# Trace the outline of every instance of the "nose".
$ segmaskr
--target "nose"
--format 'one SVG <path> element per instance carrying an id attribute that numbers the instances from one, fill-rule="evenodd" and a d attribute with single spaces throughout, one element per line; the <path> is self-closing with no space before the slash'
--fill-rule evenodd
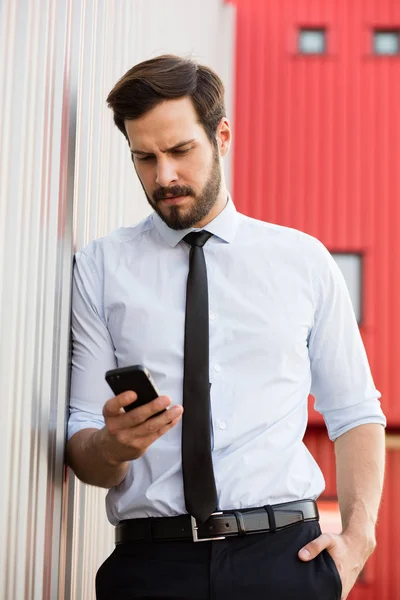
<path id="1" fill-rule="evenodd" d="M 167 157 L 162 157 L 157 161 L 157 165 L 156 182 L 160 187 L 168 187 L 173 184 L 176 184 L 178 178 L 173 162 Z"/>

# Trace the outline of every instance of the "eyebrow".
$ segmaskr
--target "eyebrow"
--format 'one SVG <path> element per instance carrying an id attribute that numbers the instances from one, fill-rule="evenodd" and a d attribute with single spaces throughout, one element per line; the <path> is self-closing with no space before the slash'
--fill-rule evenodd
<path id="1" fill-rule="evenodd" d="M 193 142 L 196 141 L 194 138 L 189 140 L 181 142 L 171 147 L 161 151 L 161 152 L 166 153 L 167 153 L 180 148 Z M 131 154 L 141 155 L 145 155 L 148 156 L 153 154 L 150 152 L 145 152 L 140 150 L 132 149 L 130 150 Z"/>

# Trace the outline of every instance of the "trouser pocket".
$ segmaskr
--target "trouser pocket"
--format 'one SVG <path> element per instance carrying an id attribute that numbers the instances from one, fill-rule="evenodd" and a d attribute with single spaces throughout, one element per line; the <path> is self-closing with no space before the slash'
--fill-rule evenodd
<path id="1" fill-rule="evenodd" d="M 336 583 L 338 592 L 338 600 L 340 600 L 342 593 L 342 583 L 340 575 L 338 569 L 334 560 L 327 550 L 324 550 L 323 553 L 325 556 L 327 562 L 330 567 L 335 578 Z"/>
<path id="2" fill-rule="evenodd" d="M 215 575 L 211 582 L 217 590 L 215 598 L 230 598 L 230 600 L 308 600 L 340 600 L 342 591 L 340 577 L 331 557 L 325 550 L 312 560 L 307 562 L 301 561 L 298 556 L 299 550 L 321 534 L 318 522 L 307 522 L 270 534 L 257 535 L 223 541 L 214 543 L 213 558 Z"/>

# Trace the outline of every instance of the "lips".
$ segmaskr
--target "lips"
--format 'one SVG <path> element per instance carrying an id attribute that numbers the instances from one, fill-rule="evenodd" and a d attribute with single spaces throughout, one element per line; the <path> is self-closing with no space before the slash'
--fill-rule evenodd
<path id="1" fill-rule="evenodd" d="M 171 196 L 161 199 L 161 201 L 166 205 L 174 205 L 179 204 L 183 202 L 187 196 Z"/>

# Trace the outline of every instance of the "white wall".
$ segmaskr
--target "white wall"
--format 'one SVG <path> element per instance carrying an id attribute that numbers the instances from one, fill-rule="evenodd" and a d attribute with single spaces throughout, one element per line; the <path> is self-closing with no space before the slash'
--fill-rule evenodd
<path id="1" fill-rule="evenodd" d="M 58 549 L 60 536 L 66 391 L 68 378 L 68 332 L 72 242 L 71 229 L 72 209 L 74 112 L 70 70 L 71 2 L 66 0 L 10 0 L 2 3 L 0 15 L 0 199 L 0 398 L 0 598 L 10 600 L 57 598 Z"/>
<path id="2" fill-rule="evenodd" d="M 0 391 L 2 402 L 0 426 L 0 599 L 14 600 L 94 599 L 94 573 L 113 546 L 113 531 L 106 521 L 103 491 L 83 485 L 63 469 L 68 376 L 70 289 L 72 251 L 120 225 L 135 223 L 150 210 L 132 168 L 126 141 L 114 125 L 105 101 L 109 91 L 124 72 L 140 60 L 166 52 L 192 56 L 216 68 L 226 84 L 228 116 L 232 116 L 234 17 L 232 6 L 219 0 L 3 0 L 0 6 L 0 264 Z M 230 160 L 226 164 L 230 181 Z"/>
<path id="3" fill-rule="evenodd" d="M 132 166 L 126 140 L 112 122 L 112 114 L 105 101 L 108 94 L 118 79 L 137 62 L 164 53 L 174 53 L 195 58 L 216 69 L 223 79 L 227 89 L 227 114 L 232 112 L 233 70 L 234 17 L 232 6 L 219 0 L 119 0 L 117 4 L 111 0 L 103 2 L 87 2 L 80 18 L 82 33 L 80 48 L 81 58 L 78 88 L 77 152 L 75 202 L 75 238 L 79 246 L 121 224 L 130 224 L 149 213 L 149 208 Z M 229 184 L 230 178 L 230 156 L 225 164 Z"/>

